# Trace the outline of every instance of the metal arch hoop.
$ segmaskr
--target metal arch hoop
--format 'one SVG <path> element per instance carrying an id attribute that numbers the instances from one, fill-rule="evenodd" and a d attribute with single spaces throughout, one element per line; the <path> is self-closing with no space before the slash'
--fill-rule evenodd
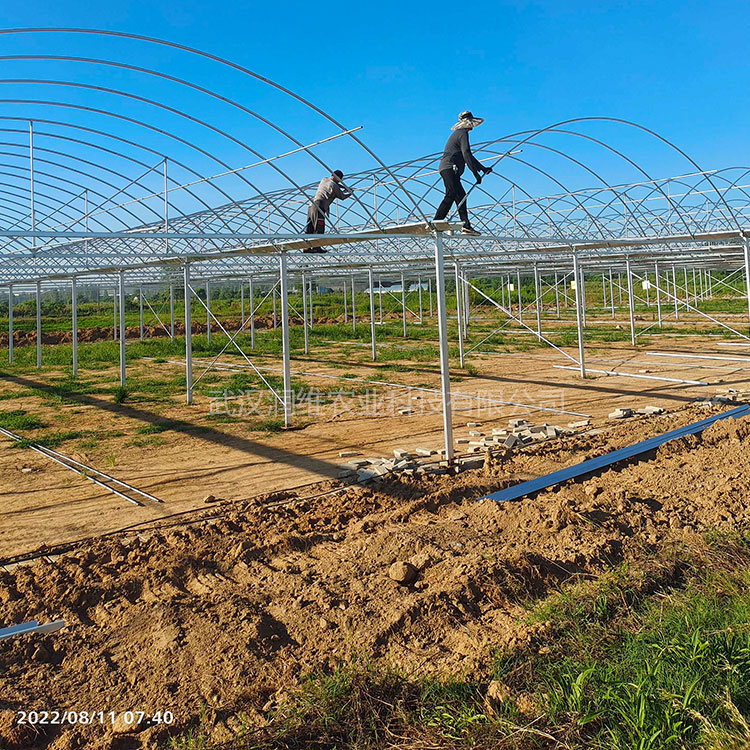
<path id="1" fill-rule="evenodd" d="M 41 123 L 78 130 L 113 140 L 144 151 L 163 159 L 165 155 L 145 145 L 134 142 L 115 134 L 78 124 L 44 118 L 34 118 L 35 123 Z M 57 133 L 41 132 L 37 130 L 37 135 L 42 135 L 46 138 L 60 139 L 102 151 L 145 167 L 150 166 L 145 162 L 141 161 L 130 155 L 112 150 L 95 143 Z M 199 202 L 229 229 L 222 216 L 199 196 L 188 188 L 183 188 L 193 199 Z M 202 176 L 186 164 L 174 158 L 170 158 L 170 162 L 196 177 Z M 28 118 L 0 115 L 0 120 L 27 122 Z M 232 204 L 234 200 L 224 191 L 215 185 L 209 185 Z M 12 100 L 0 99 L 0 104 L 17 102 L 36 104 L 35 100 Z M 146 128 L 155 129 L 151 125 L 137 121 L 133 118 L 127 118 L 132 122 Z M 65 107 L 74 105 L 52 102 L 56 106 Z M 167 179 L 177 186 L 177 182 L 172 176 Z M 161 134 L 169 135 L 158 129 L 155 130 Z M 108 114 L 103 111 L 93 110 L 104 114 Z"/>
<path id="2" fill-rule="evenodd" d="M 89 63 L 114 67 L 142 73 L 164 79 L 193 89 L 241 110 L 272 128 L 298 146 L 329 172 L 333 171 L 331 167 L 314 153 L 310 147 L 305 146 L 284 129 L 275 123 L 232 99 L 192 82 L 155 70 L 129 64 L 94 58 L 84 58 L 72 56 L 42 55 L 6 55 L 0 56 L 0 60 L 57 60 Z M 295 187 L 307 197 L 301 187 L 285 172 L 269 162 L 269 164 Z M 360 200 L 355 193 L 352 197 L 360 204 L 367 215 L 375 225 L 379 227 L 377 220 Z"/>
<path id="3" fill-rule="evenodd" d="M 0 99 L 0 103 L 19 103 L 49 106 L 54 106 L 95 113 L 125 121 L 153 131 L 195 150 L 225 168 L 229 166 L 209 152 L 181 137 L 134 118 L 117 113 L 110 112 L 87 106 L 68 103 L 43 100 L 32 100 Z M 239 206 L 238 202 L 233 200 L 229 195 L 222 191 L 232 206 Z M 259 196 L 265 198 L 264 194 L 255 189 Z M 20 118 L 28 122 L 30 118 Z M 42 120 L 34 118 L 35 123 Z M 220 189 L 214 186 L 218 191 Z"/>
<path id="4" fill-rule="evenodd" d="M 342 131 L 347 129 L 329 114 L 306 99 L 287 88 L 236 63 L 216 55 L 188 46 L 148 36 L 116 31 L 61 27 L 57 28 L 31 27 L 32 28 L 0 29 L 0 34 L 51 33 L 75 33 L 99 35 L 138 40 L 169 47 L 197 55 L 237 70 L 279 90 L 322 116 Z M 374 152 L 352 133 L 347 134 L 378 163 L 392 178 L 396 179 L 387 166 Z M 419 206 L 413 199 L 407 190 L 403 191 L 422 220 L 427 221 Z"/>
<path id="5" fill-rule="evenodd" d="M 225 137 L 262 160 L 263 156 L 239 140 L 218 128 L 177 109 L 151 99 L 127 92 L 94 85 L 75 82 L 37 79 L 0 79 L 0 84 L 9 83 L 13 84 L 20 83 L 36 83 L 44 85 L 67 86 L 111 94 L 146 103 L 187 119 Z M 262 191 L 253 183 L 240 173 L 235 173 L 254 190 L 260 195 L 263 195 Z M 295 227 L 290 217 L 281 212 L 277 205 L 273 207 L 280 212 L 290 227 Z M 291 183 L 301 190 L 291 178 L 287 177 Z"/>

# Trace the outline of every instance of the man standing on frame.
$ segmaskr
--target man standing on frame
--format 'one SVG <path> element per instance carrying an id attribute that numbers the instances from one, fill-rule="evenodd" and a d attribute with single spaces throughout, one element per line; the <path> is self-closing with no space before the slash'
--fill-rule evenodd
<path id="1" fill-rule="evenodd" d="M 335 199 L 343 200 L 351 197 L 352 193 L 343 184 L 343 171 L 335 170 L 330 177 L 323 178 L 319 184 L 313 199 L 308 208 L 307 219 L 305 234 L 325 234 L 325 219 L 330 213 L 330 207 Z M 322 248 L 306 248 L 302 252 L 327 252 Z"/>
<path id="2" fill-rule="evenodd" d="M 445 187 L 445 195 L 436 212 L 434 220 L 445 220 L 453 203 L 457 206 L 460 219 L 463 223 L 462 234 L 476 236 L 480 234 L 472 228 L 468 216 L 468 210 L 466 202 L 466 193 L 460 180 L 466 165 L 474 175 L 477 183 L 481 183 L 482 177 L 480 173 L 489 174 L 493 169 L 484 166 L 473 156 L 469 141 L 469 131 L 484 122 L 483 118 L 474 117 L 471 111 L 460 112 L 458 121 L 452 128 L 453 132 L 446 143 L 443 155 L 439 164 L 439 172 Z"/>

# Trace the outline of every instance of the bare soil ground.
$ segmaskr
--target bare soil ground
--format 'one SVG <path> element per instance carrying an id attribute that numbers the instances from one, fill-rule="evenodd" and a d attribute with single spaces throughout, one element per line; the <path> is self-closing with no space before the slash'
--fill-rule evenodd
<path id="1" fill-rule="evenodd" d="M 541 634 L 523 619 L 525 603 L 567 579 L 593 575 L 621 561 L 638 561 L 648 550 L 713 529 L 747 525 L 750 515 L 750 419 L 721 421 L 698 436 L 675 441 L 628 465 L 508 505 L 476 500 L 486 492 L 591 457 L 707 416 L 705 410 L 687 406 L 671 414 L 618 422 L 595 434 L 569 436 L 492 459 L 483 469 L 449 477 L 401 478 L 370 488 L 323 483 L 307 490 L 220 504 L 169 522 L 156 522 L 104 539 L 94 539 L 55 559 L 0 572 L 0 622 L 65 619 L 69 628 L 54 635 L 18 638 L 0 643 L 0 748 L 152 748 L 202 713 L 213 742 L 229 741 L 236 730 L 262 728 L 270 711 L 309 671 L 333 669 L 339 661 L 363 655 L 415 672 L 481 674 L 495 651 L 529 647 Z M 143 726 L 135 735 L 115 736 L 107 726 L 43 727 L 38 735 L 14 725 L 18 709 L 109 711 L 169 709 L 176 717 L 175 727 Z M 390 564 L 407 560 L 419 570 L 416 582 L 401 586 L 388 576 Z M 592 407 L 590 390 L 577 397 Z M 284 450 L 290 450 L 290 435 L 284 435 Z"/>
<path id="2" fill-rule="evenodd" d="M 301 404 L 295 420 L 305 428 L 282 432 L 250 430 L 252 419 L 211 416 L 209 397 L 198 394 L 195 405 L 187 407 L 179 395 L 163 400 L 114 402 L 111 395 L 81 393 L 55 403 L 27 389 L 51 382 L 59 371 L 5 376 L 0 384 L 2 394 L 20 393 L 19 397 L 0 402 L 0 409 L 24 409 L 59 429 L 98 433 L 98 439 L 63 442 L 58 450 L 160 497 L 165 504 L 135 507 L 29 450 L 15 448 L 4 438 L 0 445 L 0 558 L 52 544 L 79 539 L 200 507 L 206 494 L 229 500 L 302 487 L 336 477 L 341 461 L 338 451 L 352 447 L 366 456 L 388 456 L 394 448 L 442 448 L 442 421 L 438 394 L 372 385 L 379 404 L 374 411 L 361 392 L 313 408 Z M 486 427 L 505 426 L 509 416 L 523 416 L 535 422 L 562 425 L 581 419 L 573 413 L 592 414 L 592 426 L 607 425 L 607 414 L 615 408 L 654 404 L 670 409 L 681 408 L 700 396 L 747 386 L 747 365 L 732 361 L 656 358 L 617 343 L 588 348 L 588 367 L 707 381 L 710 387 L 599 375 L 582 381 L 576 372 L 552 368 L 565 360 L 553 352 L 541 351 L 471 357 L 478 374 L 457 370 L 453 382 L 456 437 L 468 437 L 467 421 L 481 421 Z M 314 355 L 293 361 L 293 368 L 308 373 L 303 378 L 324 393 L 367 388 L 365 384 L 340 378 L 347 375 L 439 389 L 439 375 L 435 363 L 412 362 L 398 370 L 376 363 L 371 365 L 351 361 L 341 345 L 332 345 L 323 357 Z M 715 340 L 671 337 L 659 340 L 659 349 L 734 357 L 744 350 L 717 346 Z M 128 366 L 130 376 L 167 380 L 180 374 L 180 364 L 139 360 Z M 518 404 L 549 406 L 572 413 L 547 412 L 462 398 L 463 393 Z M 113 368 L 96 373 L 101 380 L 116 385 L 118 372 Z M 256 362 L 274 369 L 280 366 L 276 357 L 257 357 Z M 148 432 L 169 422 L 173 426 L 154 435 Z M 404 406 L 413 409 L 408 417 L 397 414 Z"/>

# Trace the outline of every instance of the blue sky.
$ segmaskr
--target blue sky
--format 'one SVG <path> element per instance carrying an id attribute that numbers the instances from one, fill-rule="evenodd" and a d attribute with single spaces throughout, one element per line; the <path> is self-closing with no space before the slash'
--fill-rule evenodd
<path id="1" fill-rule="evenodd" d="M 489 139 L 575 117 L 603 116 L 633 120 L 670 138 L 706 169 L 750 164 L 747 133 L 750 66 L 745 53 L 750 4 L 746 2 L 518 2 L 384 2 L 376 3 L 227 2 L 211 4 L 189 0 L 171 3 L 136 0 L 94 4 L 88 0 L 28 0 L 0 8 L 0 27 L 75 26 L 141 33 L 189 45 L 229 58 L 296 91 L 328 111 L 348 127 L 363 125 L 362 137 L 387 163 L 405 160 L 440 150 L 459 111 L 468 107 L 487 120 L 472 138 Z M 275 92 L 183 54 L 132 43 L 81 37 L 2 36 L 1 55 L 45 53 L 105 57 L 156 68 L 218 90 L 262 114 L 276 118 L 305 141 L 333 133 L 325 122 L 309 120 Z M 223 127 L 265 155 L 284 150 L 284 142 L 238 113 L 172 90 L 163 82 L 112 70 L 84 72 L 82 67 L 38 62 L 3 62 L 4 78 L 55 77 L 123 88 L 179 106 Z M 623 126 L 597 124 L 586 130 L 624 150 L 656 177 L 691 171 L 692 167 L 655 140 Z M 632 169 L 589 145 L 571 144 L 572 153 L 605 170 L 611 181 L 638 178 Z M 35 98 L 65 97 L 73 102 L 108 107 L 108 97 L 35 84 Z M 233 167 L 255 158 L 221 138 L 210 136 L 204 142 Z M 345 150 L 336 154 L 347 170 L 374 166 L 360 152 Z M 117 110 L 154 121 L 168 117 L 136 102 Z M 41 114 L 41 110 L 4 102 L 0 114 L 16 112 Z M 4 83 L 0 95 L 20 96 L 29 86 Z M 300 179 L 314 179 L 316 166 L 299 162 Z M 186 123 L 184 133 L 203 143 L 200 128 Z M 137 139 L 135 128 L 115 126 Z M 155 136 L 155 150 L 168 147 Z M 579 174 L 574 178 L 578 187 L 588 178 Z M 570 166 L 556 166 L 566 176 Z M 200 164 L 207 174 L 214 166 Z"/>

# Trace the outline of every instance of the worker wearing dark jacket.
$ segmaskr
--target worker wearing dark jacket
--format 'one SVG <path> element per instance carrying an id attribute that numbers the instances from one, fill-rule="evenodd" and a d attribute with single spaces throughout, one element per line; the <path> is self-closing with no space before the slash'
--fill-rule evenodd
<path id="1" fill-rule="evenodd" d="M 481 183 L 482 177 L 481 173 L 487 174 L 492 171 L 490 167 L 485 167 L 473 156 L 469 141 L 469 131 L 483 122 L 483 118 L 474 117 L 470 111 L 464 111 L 459 116 L 459 120 L 452 128 L 453 132 L 446 143 L 439 165 L 439 172 L 445 187 L 445 195 L 435 214 L 435 220 L 445 219 L 453 203 L 457 206 L 460 219 L 463 223 L 462 233 L 476 236 L 480 234 L 472 228 L 469 220 L 465 192 L 460 179 L 467 165 L 474 175 L 477 183 Z"/>

